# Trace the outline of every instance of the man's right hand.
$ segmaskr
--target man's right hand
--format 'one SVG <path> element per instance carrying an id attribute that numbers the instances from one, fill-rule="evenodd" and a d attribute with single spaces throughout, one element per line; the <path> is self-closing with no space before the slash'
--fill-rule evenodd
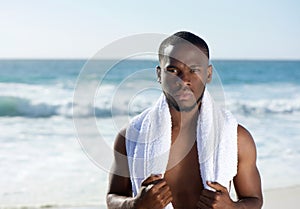
<path id="1" fill-rule="evenodd" d="M 162 209 L 169 204 L 172 200 L 172 196 L 170 188 L 167 184 L 167 183 L 162 177 L 162 175 L 151 175 L 142 182 L 142 186 L 139 192 L 135 198 L 136 202 L 135 207 L 136 205 L 136 209 Z"/>

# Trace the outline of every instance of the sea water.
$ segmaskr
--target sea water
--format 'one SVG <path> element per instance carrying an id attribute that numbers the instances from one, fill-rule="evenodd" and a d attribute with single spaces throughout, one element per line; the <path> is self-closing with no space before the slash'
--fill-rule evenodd
<path id="1" fill-rule="evenodd" d="M 102 70 L 87 74 L 82 73 L 87 66 L 85 60 L 0 60 L 0 67 L 0 207 L 16 208 L 21 207 L 43 207 L 50 206 L 67 207 L 93 205 L 105 208 L 105 197 L 108 181 L 108 173 L 105 167 L 101 169 L 86 153 L 76 129 L 73 120 L 82 120 L 89 126 L 87 121 L 95 120 L 102 138 L 111 148 L 118 130 L 128 119 L 154 104 L 160 94 L 159 85 L 156 81 L 155 68 L 158 62 L 150 60 L 127 60 L 120 62 L 113 62 L 112 60 L 98 61 L 98 66 L 103 66 Z M 300 185 L 300 163 L 300 61 L 236 60 L 213 60 L 214 76 L 221 79 L 217 86 L 225 91 L 224 101 L 227 108 L 231 110 L 241 124 L 251 132 L 257 146 L 258 165 L 261 175 L 264 189 Z M 86 94 L 90 93 L 89 87 L 96 83 L 97 89 L 94 102 L 88 101 L 86 106 L 79 106 L 77 101 L 73 101 L 74 89 L 81 80 L 86 87 Z M 108 63 L 114 63 L 110 69 L 106 69 Z M 76 118 L 73 117 L 73 106 L 76 111 Z M 83 124 L 80 128 L 86 128 Z"/>

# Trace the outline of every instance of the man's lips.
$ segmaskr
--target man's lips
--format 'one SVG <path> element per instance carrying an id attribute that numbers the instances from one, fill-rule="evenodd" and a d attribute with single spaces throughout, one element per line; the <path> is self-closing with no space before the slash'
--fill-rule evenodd
<path id="1" fill-rule="evenodd" d="M 179 100 L 187 100 L 192 98 L 193 97 L 194 97 L 193 93 L 190 91 L 182 91 L 184 92 L 179 92 L 174 95 L 175 98 Z"/>

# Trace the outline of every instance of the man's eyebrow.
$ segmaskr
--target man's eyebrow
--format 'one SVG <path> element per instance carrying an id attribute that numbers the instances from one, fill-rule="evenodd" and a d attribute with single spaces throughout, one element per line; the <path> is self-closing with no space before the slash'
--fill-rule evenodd
<path id="1" fill-rule="evenodd" d="M 173 65 L 167 65 L 166 68 L 179 68 Z"/>
<path id="2" fill-rule="evenodd" d="M 203 65 L 199 64 L 195 64 L 188 66 L 191 68 L 199 67 L 203 67 Z"/>
<path id="3" fill-rule="evenodd" d="M 203 65 L 199 65 L 195 64 L 197 65 L 190 65 L 189 68 L 204 68 Z"/>

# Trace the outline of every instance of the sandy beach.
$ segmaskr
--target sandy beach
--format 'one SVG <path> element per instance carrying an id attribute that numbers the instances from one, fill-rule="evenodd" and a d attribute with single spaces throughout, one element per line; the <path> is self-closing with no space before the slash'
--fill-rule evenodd
<path id="1" fill-rule="evenodd" d="M 296 187 L 272 189 L 264 191 L 264 204 L 263 209 L 297 209 L 299 208 L 299 204 L 297 203 L 300 198 L 300 186 L 294 186 Z"/>
<path id="2" fill-rule="evenodd" d="M 299 209 L 299 205 L 298 200 L 300 200 L 300 185 L 295 185 L 297 186 L 282 188 L 271 189 L 267 189 L 263 192 L 264 198 L 264 204 L 262 208 L 263 209 Z M 107 207 L 103 204 L 99 205 L 80 205 L 76 206 L 72 205 L 72 206 L 63 205 L 59 206 L 53 205 L 32 206 L 20 207 L 1 207 L 0 205 L 0 208 L 11 209 L 25 208 L 26 209 L 107 209 Z"/>
<path id="3" fill-rule="evenodd" d="M 296 186 L 294 187 L 284 188 L 272 189 L 264 191 L 264 202 L 263 209 L 299 209 L 299 205 L 297 202 L 300 198 L 300 186 Z M 107 207 L 103 206 L 80 206 L 78 207 L 59 207 L 55 209 L 104 209 Z"/>

